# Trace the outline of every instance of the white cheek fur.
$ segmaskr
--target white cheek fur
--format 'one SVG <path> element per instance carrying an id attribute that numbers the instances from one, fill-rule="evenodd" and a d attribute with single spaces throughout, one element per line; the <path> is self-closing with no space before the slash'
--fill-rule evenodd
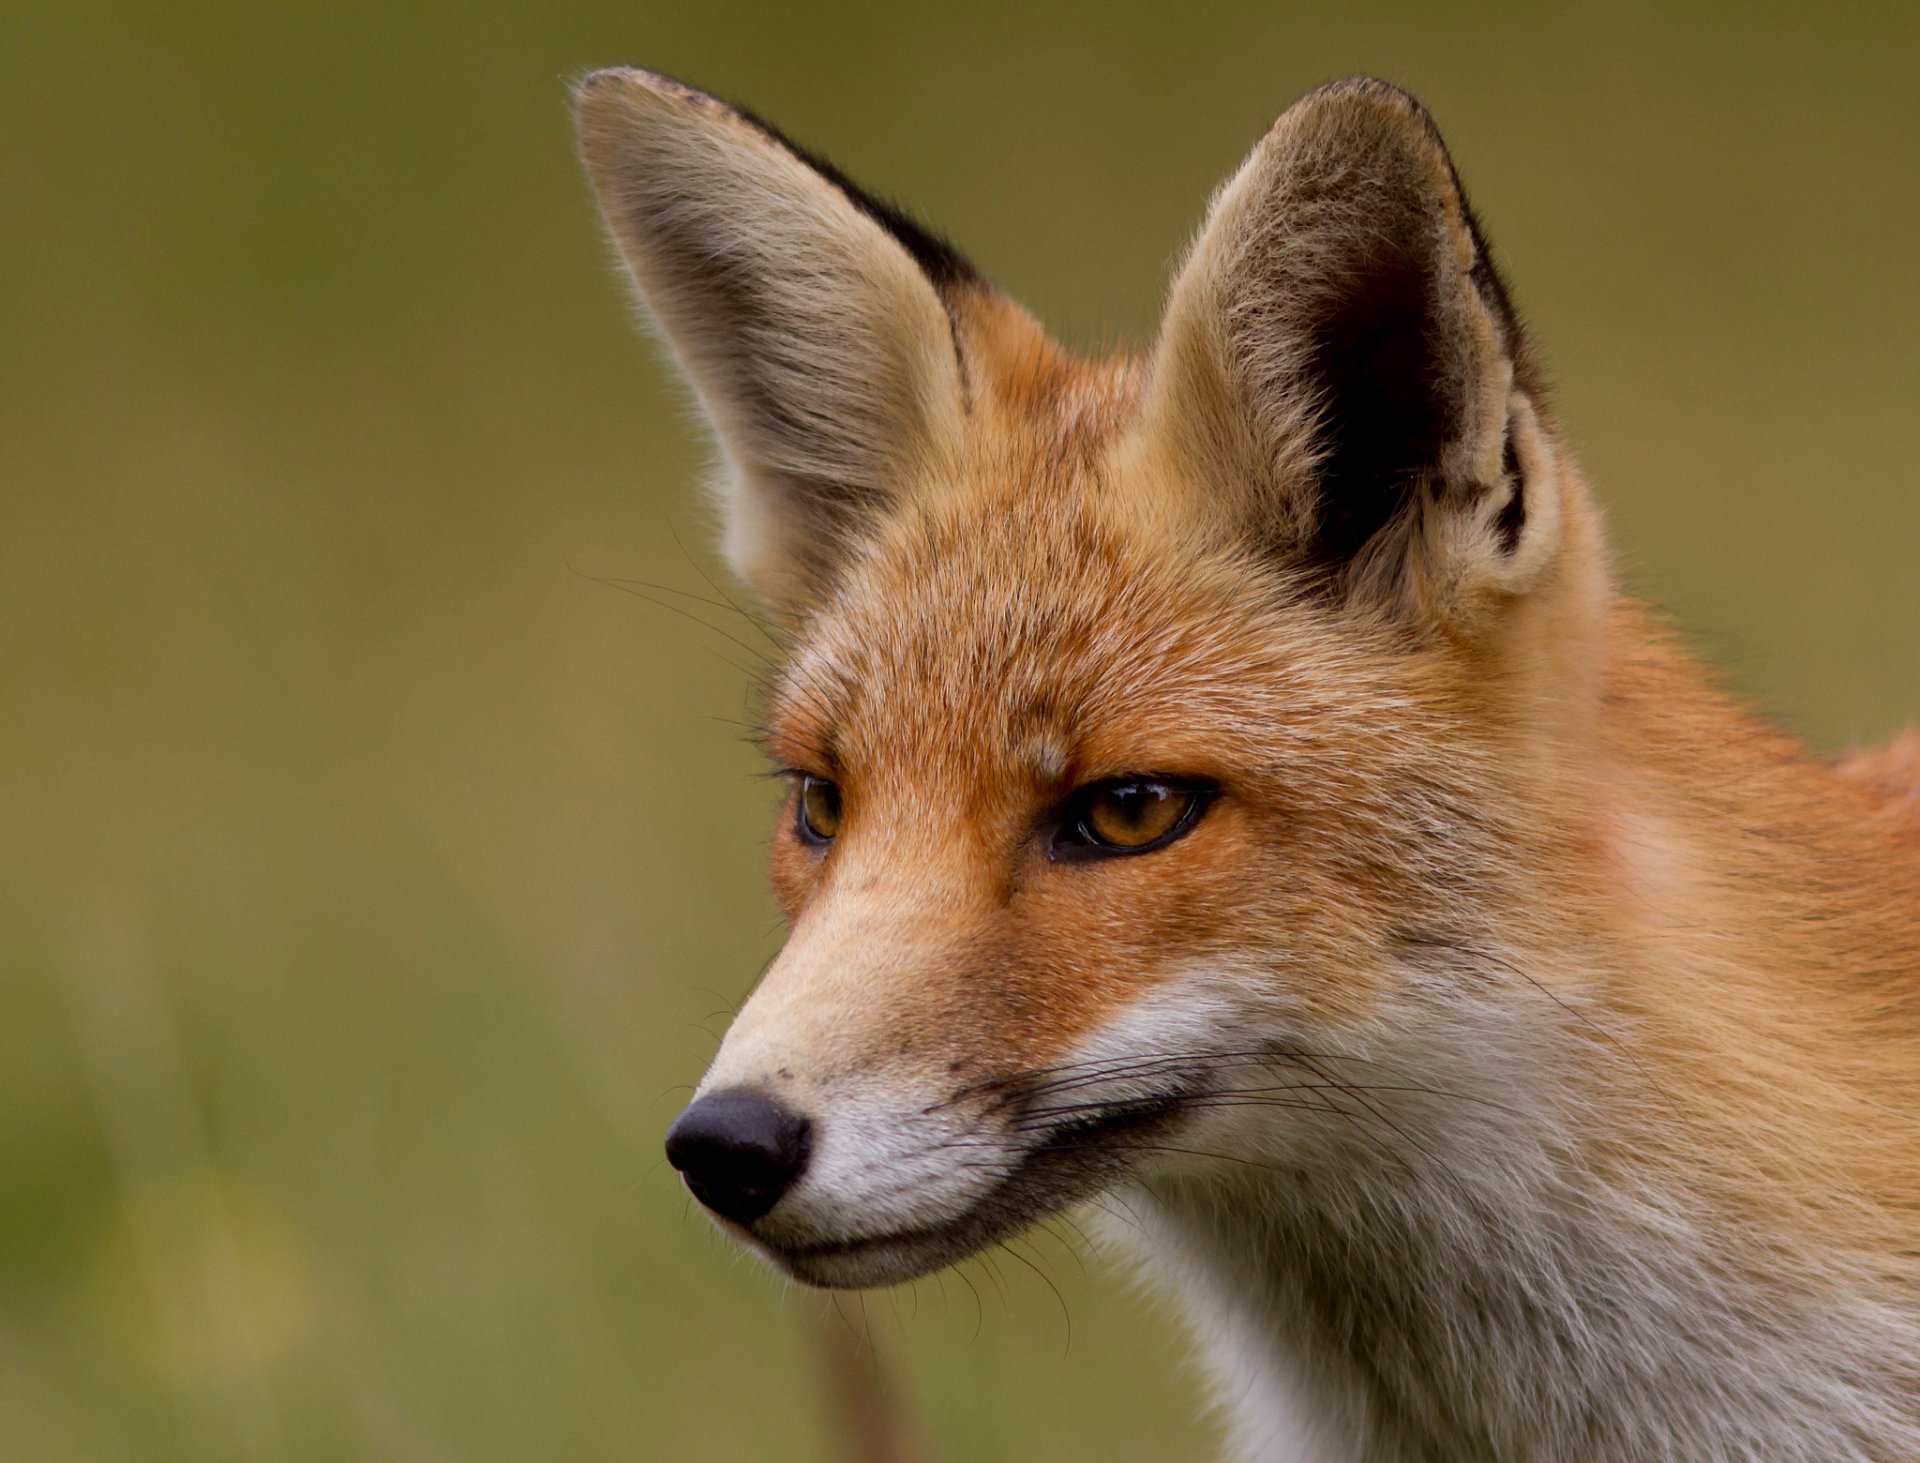
<path id="1" fill-rule="evenodd" d="M 768 1238 L 789 1243 L 839 1242 L 939 1226 L 961 1218 L 1017 1166 L 1022 1152 L 1018 1145 L 979 1123 L 977 1104 L 939 1109 L 944 1094 L 881 1084 L 870 1090 L 849 1092 L 836 1087 L 831 1097 L 816 1101 L 816 1147 L 806 1175 L 764 1225 Z"/>

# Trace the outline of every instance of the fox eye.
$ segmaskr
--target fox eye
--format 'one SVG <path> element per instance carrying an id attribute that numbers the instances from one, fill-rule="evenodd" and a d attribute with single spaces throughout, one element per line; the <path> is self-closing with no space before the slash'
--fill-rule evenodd
<path id="1" fill-rule="evenodd" d="M 1080 789 L 1069 798 L 1048 850 L 1055 859 L 1143 853 L 1163 846 L 1184 835 L 1195 823 L 1215 790 L 1210 784 L 1184 780 L 1125 778 L 1094 783 Z"/>
<path id="2" fill-rule="evenodd" d="M 802 775 L 799 780 L 797 830 L 802 842 L 814 845 L 823 845 L 832 841 L 838 833 L 842 815 L 841 793 L 836 783 L 810 775 Z"/>

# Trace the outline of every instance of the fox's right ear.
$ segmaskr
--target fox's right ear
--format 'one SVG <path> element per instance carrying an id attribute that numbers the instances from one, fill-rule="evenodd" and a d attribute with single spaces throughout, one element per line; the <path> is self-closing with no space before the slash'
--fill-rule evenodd
<path id="1" fill-rule="evenodd" d="M 938 460 L 956 438 L 966 403 L 957 342 L 942 294 L 975 278 L 954 252 L 747 114 L 657 73 L 622 68 L 593 72 L 576 89 L 576 118 L 581 149 L 602 213 L 648 311 L 697 393 L 724 454 L 725 547 L 730 564 L 771 606 L 798 614 L 819 592 L 861 529 L 928 460 Z"/>
<path id="2" fill-rule="evenodd" d="M 1324 86 L 1290 107 L 1219 195 L 1174 285 L 1144 392 L 1143 439 L 1177 458 L 1204 509 L 1236 535 L 1338 601 L 1392 612 L 1403 620 L 1463 628 L 1489 607 L 1514 602 L 1542 583 L 1560 556 L 1563 491 L 1532 357 L 1437 130 L 1414 98 L 1380 81 L 1357 78 Z"/>

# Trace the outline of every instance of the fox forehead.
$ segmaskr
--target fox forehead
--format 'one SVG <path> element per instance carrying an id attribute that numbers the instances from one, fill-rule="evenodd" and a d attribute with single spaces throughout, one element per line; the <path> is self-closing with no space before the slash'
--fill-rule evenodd
<path id="1" fill-rule="evenodd" d="M 915 502 L 889 523 L 802 632 L 771 705 L 770 728 L 782 756 L 852 777 L 885 767 L 894 775 L 965 767 L 1022 765 L 1041 783 L 1079 781 L 1131 771 L 1212 771 L 1200 765 L 1173 765 L 1183 757 L 1225 755 L 1193 746 L 1197 697 L 1251 685 L 1277 648 L 1268 594 L 1189 541 L 1141 533 L 1103 502 L 1100 473 L 1087 466 L 1067 485 L 1019 475 L 999 493 L 968 491 Z M 1236 719 L 1213 707 L 1217 731 Z"/>
<path id="2" fill-rule="evenodd" d="M 802 625 L 770 702 L 768 724 L 775 755 L 789 765 L 852 780 L 882 777 L 899 786 L 1015 778 L 1045 792 L 1125 773 L 1163 773 L 1254 781 L 1331 756 L 1380 759 L 1382 740 L 1416 735 L 1447 707 L 1447 691 L 1383 631 L 1330 609 L 1272 565 L 1174 515 L 1141 511 L 1153 492 L 1129 453 L 1093 449 L 1080 456 L 987 450 L 971 469 L 913 495 L 878 531 L 816 613 Z"/>

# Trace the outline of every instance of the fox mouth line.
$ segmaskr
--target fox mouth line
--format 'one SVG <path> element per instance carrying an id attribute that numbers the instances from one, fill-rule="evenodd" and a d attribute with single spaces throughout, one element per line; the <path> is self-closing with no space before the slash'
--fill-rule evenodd
<path id="1" fill-rule="evenodd" d="M 1087 1114 L 1052 1128 L 1043 1140 L 1026 1151 L 1014 1169 L 964 1213 L 942 1224 L 795 1246 L 754 1240 L 781 1268 L 803 1283 L 829 1288 L 859 1288 L 896 1283 L 926 1274 L 1004 1241 L 1065 1206 L 1096 1194 L 1134 1165 L 1129 1142 L 1166 1130 L 1193 1094 L 1184 1090 L 1118 1100 L 1106 1110 Z"/>

